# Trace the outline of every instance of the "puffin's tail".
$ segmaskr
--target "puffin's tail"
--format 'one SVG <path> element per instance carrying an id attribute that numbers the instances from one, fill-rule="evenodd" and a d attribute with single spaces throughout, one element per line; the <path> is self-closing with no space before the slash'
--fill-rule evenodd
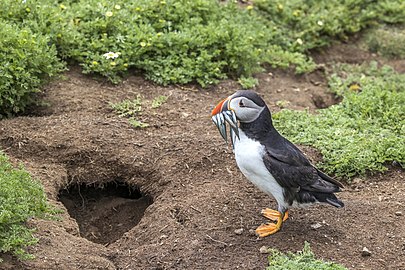
<path id="1" fill-rule="evenodd" d="M 327 203 L 334 206 L 339 208 L 344 207 L 344 203 L 340 200 L 332 193 L 325 193 L 311 192 L 312 195 L 316 198 L 318 202 L 325 203 Z"/>
<path id="2" fill-rule="evenodd" d="M 344 203 L 336 197 L 334 193 L 321 192 L 311 191 L 301 190 L 297 193 L 298 197 L 295 199 L 297 199 L 299 203 L 304 203 L 302 204 L 309 203 L 316 203 L 316 202 L 329 204 L 339 208 L 344 207 Z"/>
<path id="3" fill-rule="evenodd" d="M 344 207 L 344 203 L 335 196 L 334 192 L 340 192 L 343 185 L 339 182 L 322 172 L 317 169 L 318 177 L 317 181 L 315 181 L 309 185 L 302 187 L 299 193 L 302 201 L 316 202 L 325 203 L 332 205 L 339 208 Z"/>

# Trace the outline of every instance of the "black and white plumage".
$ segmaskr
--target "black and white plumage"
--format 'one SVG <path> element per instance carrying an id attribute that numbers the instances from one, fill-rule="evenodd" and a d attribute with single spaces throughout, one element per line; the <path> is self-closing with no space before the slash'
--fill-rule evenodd
<path id="1" fill-rule="evenodd" d="M 270 194 L 275 198 L 278 204 L 278 211 L 267 209 L 262 212 L 266 217 L 277 222 L 260 226 L 256 231 L 261 237 L 277 232 L 281 227 L 283 220 L 288 218 L 288 208 L 315 203 L 326 203 L 340 208 L 345 205 L 333 194 L 343 188 L 342 184 L 327 175 L 313 166 L 301 151 L 293 144 L 277 132 L 272 123 L 271 113 L 262 98 L 253 91 L 241 90 L 220 102 L 212 112 L 212 118 L 225 140 L 227 139 L 226 122 L 230 124 L 230 134 L 237 164 L 244 176 L 265 193 Z"/>

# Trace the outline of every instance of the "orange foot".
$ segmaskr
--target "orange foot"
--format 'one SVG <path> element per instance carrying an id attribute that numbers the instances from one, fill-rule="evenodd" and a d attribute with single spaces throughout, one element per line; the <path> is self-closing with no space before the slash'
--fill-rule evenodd
<path id="1" fill-rule="evenodd" d="M 276 221 L 276 223 L 269 223 L 260 225 L 256 230 L 256 234 L 257 233 L 259 237 L 265 237 L 269 235 L 273 234 L 280 230 L 283 222 L 284 221 L 288 219 L 288 211 L 283 215 L 279 212 L 278 211 L 266 208 L 267 209 L 262 210 L 262 214 L 267 218 L 273 221 Z"/>
<path id="2" fill-rule="evenodd" d="M 262 224 L 255 230 L 256 234 L 260 237 L 265 237 L 269 235 L 273 234 L 280 230 L 281 226 L 276 226 L 278 225 L 273 223 L 269 223 L 267 224 Z"/>

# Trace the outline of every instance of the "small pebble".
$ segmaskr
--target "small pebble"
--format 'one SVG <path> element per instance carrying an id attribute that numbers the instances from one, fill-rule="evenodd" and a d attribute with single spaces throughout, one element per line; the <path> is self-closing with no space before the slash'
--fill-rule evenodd
<path id="1" fill-rule="evenodd" d="M 240 229 L 236 229 L 234 232 L 235 234 L 240 235 L 243 233 L 244 229 L 242 228 L 238 228 Z"/>
<path id="2" fill-rule="evenodd" d="M 361 254 L 363 257 L 371 256 L 371 252 L 367 247 L 363 247 Z"/>
<path id="3" fill-rule="evenodd" d="M 311 228 L 316 229 L 320 228 L 321 226 L 322 228 L 322 224 L 318 223 L 316 223 L 311 225 L 310 224 Z"/>
<path id="4" fill-rule="evenodd" d="M 256 234 L 255 230 L 254 229 L 250 229 L 249 231 L 249 235 L 255 236 Z"/>
<path id="5" fill-rule="evenodd" d="M 352 184 L 356 185 L 361 184 L 363 180 L 360 178 L 355 178 L 352 180 Z"/>
<path id="6" fill-rule="evenodd" d="M 259 249 L 260 253 L 265 254 L 269 253 L 268 252 L 268 247 L 267 246 L 263 246 Z"/>
<path id="7" fill-rule="evenodd" d="M 320 85 L 322 83 L 318 81 L 311 81 L 312 84 L 316 86 Z"/>
<path id="8" fill-rule="evenodd" d="M 398 211 L 394 213 L 396 214 L 394 215 L 398 216 L 402 216 L 402 212 L 400 211 Z"/>

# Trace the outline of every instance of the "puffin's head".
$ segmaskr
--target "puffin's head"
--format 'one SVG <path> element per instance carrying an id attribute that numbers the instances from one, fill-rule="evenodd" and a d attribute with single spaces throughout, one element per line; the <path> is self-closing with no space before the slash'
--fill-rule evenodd
<path id="1" fill-rule="evenodd" d="M 266 107 L 266 105 L 262 98 L 256 93 L 253 91 L 245 90 L 241 90 L 228 97 L 221 101 L 213 110 L 211 114 L 213 121 L 218 128 L 221 134 L 225 141 L 227 141 L 226 130 L 226 126 L 225 122 L 228 122 L 230 125 L 231 138 L 233 141 L 233 131 L 239 138 L 238 127 L 238 121 L 244 123 L 250 123 L 254 121 L 259 117 L 262 112 Z"/>

